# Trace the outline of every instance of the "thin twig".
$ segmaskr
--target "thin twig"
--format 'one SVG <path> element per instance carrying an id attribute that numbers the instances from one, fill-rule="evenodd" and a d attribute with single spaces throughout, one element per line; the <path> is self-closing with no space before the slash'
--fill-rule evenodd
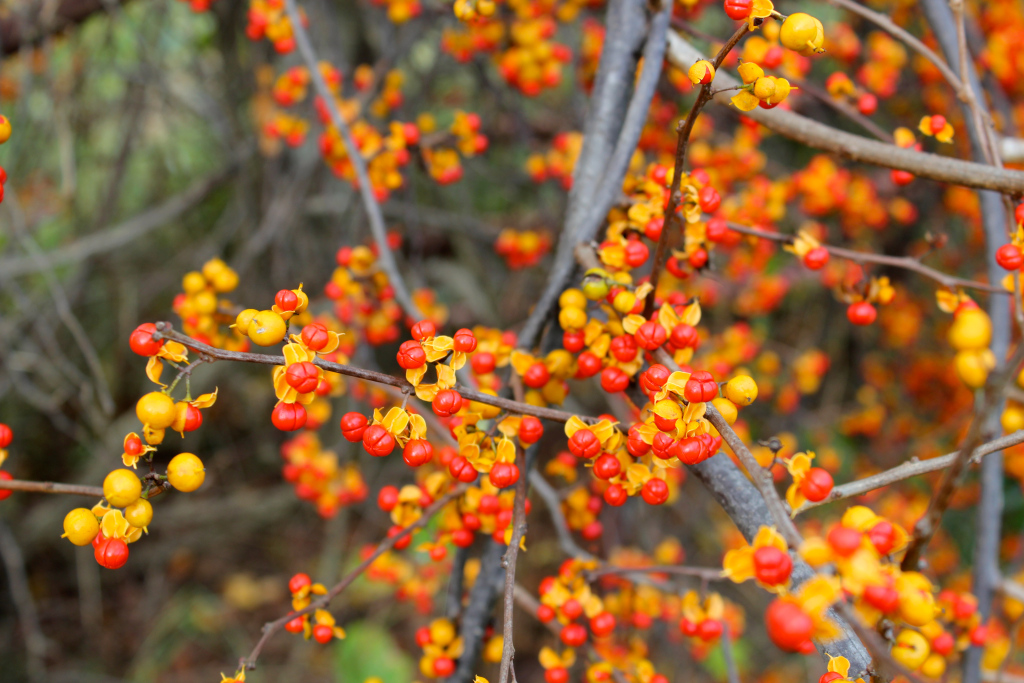
<path id="1" fill-rule="evenodd" d="M 332 599 L 341 593 L 369 568 L 378 558 L 390 550 L 400 541 L 426 524 L 449 503 L 464 493 L 468 488 L 468 484 L 460 484 L 424 510 L 421 517 L 415 522 L 393 536 L 388 537 L 378 545 L 374 552 L 365 559 L 322 596 L 313 601 L 304 609 L 288 613 L 274 621 L 264 624 L 261 637 L 249 655 L 240 660 L 239 667 L 246 669 L 255 669 L 257 659 L 270 638 L 284 627 L 290 621 L 328 606 Z"/>
<path id="2" fill-rule="evenodd" d="M 231 351 L 212 347 L 176 331 L 169 322 L 158 322 L 154 340 L 166 339 L 175 341 L 214 360 L 222 360 L 244 362 L 267 365 L 286 365 L 285 357 L 280 356 Z M 528 415 L 563 423 L 574 417 L 573 413 L 533 405 L 483 393 L 457 384 L 455 388 L 464 399 L 494 406 L 515 414 Z M 325 370 L 367 381 L 398 388 L 404 391 L 414 389 L 406 379 L 384 373 L 332 362 L 318 358 L 312 362 Z M 576 416 L 588 423 L 597 423 L 600 418 L 588 416 Z"/>
<path id="3" fill-rule="evenodd" d="M 680 228 L 681 219 L 677 212 L 682 199 L 681 183 L 689 139 L 696 121 L 702 109 L 714 96 L 712 92 L 714 80 L 702 86 L 685 120 L 677 129 L 678 134 L 673 173 L 668 205 L 665 210 L 663 228 L 655 252 L 650 278 L 651 285 L 657 288 L 660 274 L 668 259 L 668 254 L 675 241 L 675 231 Z M 751 29 L 746 21 L 730 38 L 718 52 L 713 63 L 716 70 L 720 68 L 725 58 L 735 46 Z M 646 299 L 643 313 L 644 317 L 649 317 L 654 309 L 655 298 L 652 294 Z"/>
<path id="4" fill-rule="evenodd" d="M 821 244 L 832 255 L 858 263 L 871 263 L 909 270 L 922 275 L 946 287 L 953 288 L 959 287 L 1006 295 L 1010 294 L 1004 287 L 952 276 L 924 265 L 918 260 L 908 256 L 893 256 L 857 251 L 840 247 Z M 786 244 L 792 244 L 795 240 L 794 236 L 728 222 L 729 228 L 736 232 Z"/>
<path id="5" fill-rule="evenodd" d="M 103 488 L 94 486 L 76 485 L 53 482 L 45 482 L 21 480 L 8 480 L 0 479 L 0 490 L 7 490 L 39 493 L 62 494 L 79 495 L 100 498 L 104 497 Z"/>
<path id="6" fill-rule="evenodd" d="M 386 229 L 380 206 L 374 194 L 365 161 L 359 148 L 355 142 L 350 129 L 340 112 L 334 95 L 328 87 L 319 67 L 319 62 L 302 22 L 295 0 L 285 0 L 285 7 L 299 52 L 307 66 L 315 89 L 325 105 L 332 124 L 340 134 L 356 176 L 356 180 L 377 248 L 377 257 L 388 278 L 396 300 L 411 319 L 417 321 L 424 317 L 410 296 L 387 241 Z"/>

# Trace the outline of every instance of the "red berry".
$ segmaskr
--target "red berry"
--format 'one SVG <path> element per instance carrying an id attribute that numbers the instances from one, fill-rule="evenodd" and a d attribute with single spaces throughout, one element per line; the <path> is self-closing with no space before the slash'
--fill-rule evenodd
<path id="1" fill-rule="evenodd" d="M 463 400 L 460 394 L 456 391 L 448 389 L 438 392 L 431 404 L 433 411 L 440 417 L 448 417 L 455 414 L 462 408 Z"/>
<path id="2" fill-rule="evenodd" d="M 707 446 L 701 439 L 694 437 L 690 437 L 679 440 L 670 451 L 670 455 L 677 457 L 683 463 L 689 465 L 696 465 L 710 457 Z"/>
<path id="3" fill-rule="evenodd" d="M 915 176 L 910 172 L 902 170 L 892 169 L 890 175 L 893 183 L 899 186 L 905 186 L 914 180 Z"/>
<path id="4" fill-rule="evenodd" d="M 312 632 L 313 637 L 318 643 L 325 644 L 329 643 L 333 637 L 333 630 L 331 627 L 324 624 L 318 624 L 313 627 Z"/>
<path id="5" fill-rule="evenodd" d="M 285 623 L 285 630 L 293 634 L 302 633 L 304 629 L 304 622 L 302 617 L 297 617 Z"/>
<path id="6" fill-rule="evenodd" d="M 367 427 L 364 432 L 362 441 L 365 450 L 371 455 L 377 457 L 383 457 L 389 455 L 393 450 L 396 444 L 394 436 L 387 431 L 382 425 L 374 424 Z"/>
<path id="7" fill-rule="evenodd" d="M 672 345 L 678 349 L 689 348 L 697 348 L 699 344 L 699 335 L 697 329 L 690 325 L 683 323 L 679 323 L 673 329 L 670 336 L 670 341 Z"/>
<path id="8" fill-rule="evenodd" d="M 860 113 L 866 116 L 870 116 L 877 112 L 878 101 L 876 96 L 870 93 L 865 93 L 858 98 L 857 107 Z"/>
<path id="9" fill-rule="evenodd" d="M 826 499 L 832 491 L 834 483 L 831 474 L 822 468 L 815 467 L 808 470 L 800 486 L 801 493 L 811 502 L 820 502 Z"/>
<path id="10" fill-rule="evenodd" d="M 557 616 L 555 610 L 551 607 L 542 603 L 537 610 L 537 619 L 543 623 L 548 623 Z"/>
<path id="11" fill-rule="evenodd" d="M 680 619 L 679 625 L 679 629 L 682 634 L 689 637 L 693 637 L 697 635 L 698 628 L 697 624 L 684 617 Z"/>
<path id="12" fill-rule="evenodd" d="M 301 334 L 301 338 L 304 345 L 314 351 L 318 351 L 326 347 L 329 341 L 329 335 L 326 326 L 320 323 L 312 323 L 303 327 Z"/>
<path id="13" fill-rule="evenodd" d="M 295 403 L 279 403 L 274 409 L 271 416 L 272 422 L 277 429 L 284 431 L 294 431 L 300 429 L 306 424 L 307 418 L 307 414 L 305 409 L 301 404 Z"/>
<path id="14" fill-rule="evenodd" d="M 286 370 L 285 377 L 287 384 L 301 394 L 309 393 L 316 390 L 320 381 L 319 373 L 317 367 L 310 362 L 300 362 L 291 364 Z"/>
<path id="15" fill-rule="evenodd" d="M 665 221 L 663 216 L 658 216 L 650 219 L 646 224 L 644 228 L 644 233 L 647 238 L 654 242 L 659 242 L 664 226 Z"/>
<path id="16" fill-rule="evenodd" d="M 766 612 L 765 621 L 769 637 L 778 648 L 792 652 L 798 652 L 809 639 L 813 630 L 813 621 L 797 604 L 776 598 L 769 606 Z"/>
<path id="17" fill-rule="evenodd" d="M 625 261 L 627 265 L 633 268 L 637 268 L 645 263 L 649 256 L 649 247 L 638 239 L 628 240 L 625 246 Z"/>
<path id="18" fill-rule="evenodd" d="M 303 589 L 312 585 L 312 580 L 308 574 L 299 572 L 301 573 L 294 574 L 289 581 L 289 591 L 292 593 L 297 593 Z"/>
<path id="19" fill-rule="evenodd" d="M 143 323 L 136 328 L 131 334 L 129 340 L 129 345 L 132 351 L 139 355 L 148 357 L 156 355 L 160 350 L 164 344 L 164 340 L 153 340 L 153 334 L 157 331 L 154 323 Z"/>
<path id="20" fill-rule="evenodd" d="M 939 113 L 931 117 L 930 122 L 930 128 L 933 134 L 937 134 L 945 128 L 947 122 L 945 117 Z"/>
<path id="21" fill-rule="evenodd" d="M 654 364 L 640 375 L 640 385 L 643 390 L 649 394 L 656 392 L 666 383 L 671 373 L 666 366 L 658 364 Z"/>
<path id="22" fill-rule="evenodd" d="M 7 448 L 13 442 L 13 431 L 6 423 L 0 423 L 0 448 Z"/>
<path id="23" fill-rule="evenodd" d="M 569 450 L 575 456 L 579 458 L 592 458 L 600 452 L 601 448 L 600 442 L 596 435 L 589 429 L 580 429 L 573 434 L 568 443 Z"/>
<path id="24" fill-rule="evenodd" d="M 581 531 L 581 536 L 588 541 L 594 541 L 600 538 L 603 533 L 603 526 L 601 522 L 596 520 L 585 525 Z"/>
<path id="25" fill-rule="evenodd" d="M 449 465 L 449 471 L 452 476 L 459 481 L 465 483 L 471 483 L 475 481 L 477 477 L 477 472 L 465 457 L 460 455 L 452 459 Z"/>
<path id="26" fill-rule="evenodd" d="M 721 203 L 721 197 L 717 190 L 710 186 L 705 186 L 698 192 L 698 199 L 701 209 L 705 213 L 714 213 L 719 207 Z"/>
<path id="27" fill-rule="evenodd" d="M 616 359 L 625 363 L 631 362 L 635 359 L 638 352 L 638 342 L 632 335 L 621 335 L 612 339 L 609 348 L 609 350 Z"/>
<path id="28" fill-rule="evenodd" d="M 692 403 L 697 402 L 706 402 L 715 398 L 718 393 L 718 386 L 710 372 L 698 371 L 691 374 L 684 387 L 684 395 L 687 401 Z"/>
<path id="29" fill-rule="evenodd" d="M 882 586 L 872 585 L 865 587 L 863 595 L 865 601 L 869 604 L 885 614 L 892 613 L 898 608 L 899 600 L 899 595 L 893 586 Z"/>
<path id="30" fill-rule="evenodd" d="M 812 249 L 804 255 L 803 262 L 806 267 L 812 270 L 819 270 L 829 263 L 830 253 L 825 247 L 820 246 Z"/>
<path id="31" fill-rule="evenodd" d="M 529 445 L 538 441 L 543 435 L 544 428 L 542 423 L 538 418 L 531 416 L 524 416 L 521 421 L 519 426 L 518 435 L 523 444 Z"/>
<path id="32" fill-rule="evenodd" d="M 353 443 L 361 441 L 369 420 L 365 415 L 355 412 L 349 412 L 341 417 L 340 425 L 344 438 L 348 441 Z"/>
<path id="33" fill-rule="evenodd" d="M 602 361 L 598 356 L 588 351 L 584 351 L 577 357 L 577 372 L 575 376 L 578 379 L 585 379 L 593 376 L 601 371 Z"/>
<path id="34" fill-rule="evenodd" d="M 629 386 L 630 378 L 621 368 L 610 366 L 601 371 L 601 386 L 603 390 L 609 393 L 616 393 L 624 391 Z"/>
<path id="35" fill-rule="evenodd" d="M 653 436 L 651 448 L 655 457 L 666 460 L 675 457 L 672 451 L 676 449 L 677 441 L 670 435 L 664 432 L 658 432 Z"/>
<path id="36" fill-rule="evenodd" d="M 793 565 L 791 558 L 787 553 L 774 546 L 766 546 L 757 549 L 753 556 L 755 575 L 758 581 L 769 586 L 776 586 L 784 583 L 789 579 Z"/>
<path id="37" fill-rule="evenodd" d="M 384 512 L 390 512 L 397 505 L 399 493 L 397 487 L 391 485 L 382 487 L 378 495 L 378 505 Z"/>
<path id="38" fill-rule="evenodd" d="M 585 627 L 579 624 L 571 623 L 562 628 L 560 635 L 560 639 L 566 646 L 575 648 L 583 645 L 587 639 L 587 632 Z"/>
<path id="39" fill-rule="evenodd" d="M 428 338 L 436 336 L 436 328 L 433 322 L 426 320 L 421 320 L 412 326 L 411 333 L 414 339 L 421 341 Z"/>
<path id="40" fill-rule="evenodd" d="M 843 557 L 848 557 L 860 548 L 863 534 L 855 529 L 836 524 L 829 532 L 827 536 L 827 541 L 836 553 Z"/>
<path id="41" fill-rule="evenodd" d="M 750 14 L 752 7 L 752 0 L 725 0 L 724 5 L 725 14 L 730 18 L 737 21 L 746 19 Z"/>
<path id="42" fill-rule="evenodd" d="M 1024 201 L 1016 206 L 1014 214 L 1016 223 L 1021 224 L 1024 220 Z"/>
<path id="43" fill-rule="evenodd" d="M 649 505 L 660 505 L 667 501 L 669 494 L 668 486 L 664 480 L 652 477 L 643 486 L 641 490 L 641 496 Z"/>
<path id="44" fill-rule="evenodd" d="M 636 343 L 642 348 L 648 351 L 654 351 L 664 344 L 667 338 L 667 335 L 664 328 L 656 321 L 647 321 L 638 328 L 635 334 Z"/>
<path id="45" fill-rule="evenodd" d="M 473 355 L 470 361 L 471 366 L 474 373 L 480 375 L 488 374 L 494 371 L 496 364 L 496 359 L 492 353 L 482 351 Z"/>
<path id="46" fill-rule="evenodd" d="M 590 619 L 590 627 L 593 634 L 598 637 L 603 637 L 608 635 L 614 631 L 616 624 L 616 619 L 610 612 L 601 612 Z"/>
<path id="47" fill-rule="evenodd" d="M 707 251 L 703 248 L 698 248 L 689 256 L 688 260 L 691 266 L 696 269 L 702 268 L 707 264 L 709 256 Z"/>
<path id="48" fill-rule="evenodd" d="M 544 363 L 539 361 L 534 363 L 528 368 L 523 376 L 523 383 L 528 387 L 536 389 L 542 388 L 550 380 L 550 374 Z"/>
<path id="49" fill-rule="evenodd" d="M 472 353 L 476 348 L 478 342 L 471 330 L 464 328 L 457 331 L 453 338 L 453 347 L 455 351 L 466 353 Z"/>
<path id="50" fill-rule="evenodd" d="M 398 365 L 404 369 L 416 369 L 422 366 L 426 363 L 426 355 L 422 345 L 417 341 L 413 340 L 409 340 L 402 343 L 397 354 Z"/>
<path id="51" fill-rule="evenodd" d="M 499 462 L 493 466 L 489 475 L 490 483 L 499 489 L 506 488 L 515 484 L 518 480 L 520 475 L 518 467 L 512 463 L 503 463 Z"/>
<path id="52" fill-rule="evenodd" d="M 716 619 L 704 619 L 697 627 L 697 637 L 706 642 L 710 642 L 719 638 L 722 634 L 724 629 L 721 621 Z"/>
<path id="53" fill-rule="evenodd" d="M 0 489 L 0 501 L 4 500 L 11 496 L 13 491 L 9 489 Z M 0 480 L 7 481 L 13 480 L 13 476 L 5 470 L 0 470 Z"/>
<path id="54" fill-rule="evenodd" d="M 850 322 L 857 325 L 869 325 L 873 323 L 877 316 L 877 311 L 873 305 L 866 301 L 862 301 L 851 304 L 847 310 L 847 316 Z"/>
<path id="55" fill-rule="evenodd" d="M 644 441 L 637 424 L 629 428 L 627 439 L 627 451 L 634 457 L 641 457 L 651 450 L 651 446 Z"/>
<path id="56" fill-rule="evenodd" d="M 623 505 L 628 498 L 628 495 L 623 487 L 617 484 L 612 484 L 604 491 L 603 498 L 606 503 L 611 506 L 616 507 Z"/>
<path id="57" fill-rule="evenodd" d="M 931 640 L 931 649 L 942 656 L 945 656 L 951 653 L 955 645 L 955 641 L 952 634 L 948 632 L 943 632 Z"/>
<path id="58" fill-rule="evenodd" d="M 298 297 L 294 291 L 286 289 L 283 289 L 278 291 L 275 297 L 275 305 L 283 311 L 295 311 L 299 303 Z"/>
<path id="59" fill-rule="evenodd" d="M 398 550 L 402 550 L 409 546 L 412 540 L 412 533 L 403 533 L 406 531 L 402 526 L 394 525 L 389 528 L 387 535 L 388 538 L 393 538 L 401 536 L 394 544 L 394 548 Z"/>
<path id="60" fill-rule="evenodd" d="M 430 461 L 433 457 L 433 447 L 428 441 L 420 439 L 410 439 L 403 450 L 403 460 L 411 467 L 418 467 Z"/>
<path id="61" fill-rule="evenodd" d="M 607 480 L 617 476 L 621 470 L 621 464 L 615 455 L 606 452 L 595 460 L 593 468 L 593 475 L 600 479 Z"/>
<path id="62" fill-rule="evenodd" d="M 127 545 L 124 541 L 118 538 L 103 538 L 95 548 L 94 555 L 98 564 L 108 569 L 117 569 L 123 566 L 126 562 L 128 558 L 129 552 Z"/>
<path id="63" fill-rule="evenodd" d="M 566 619 L 573 621 L 583 615 L 584 610 L 582 604 L 574 598 L 570 598 L 564 602 L 561 608 L 563 614 Z"/>
<path id="64" fill-rule="evenodd" d="M 971 629 L 969 636 L 971 644 L 977 647 L 981 647 L 984 646 L 989 637 L 990 631 L 988 627 L 984 624 L 980 624 Z"/>
<path id="65" fill-rule="evenodd" d="M 563 667 L 557 667 L 545 670 L 545 683 L 568 683 L 569 677 L 569 673 L 567 669 Z"/>
<path id="66" fill-rule="evenodd" d="M 844 678 L 842 675 L 836 672 L 827 672 L 820 677 L 818 683 L 831 683 L 834 681 L 840 681 Z"/>
<path id="67" fill-rule="evenodd" d="M 1007 270 L 1019 270 L 1024 263 L 1024 254 L 1019 247 L 1013 244 L 1004 244 L 997 250 L 995 258 L 999 266 Z"/>
<path id="68" fill-rule="evenodd" d="M 563 347 L 568 351 L 572 353 L 576 353 L 582 350 L 585 345 L 585 335 L 583 331 L 579 331 L 571 332 L 567 331 L 563 333 Z"/>

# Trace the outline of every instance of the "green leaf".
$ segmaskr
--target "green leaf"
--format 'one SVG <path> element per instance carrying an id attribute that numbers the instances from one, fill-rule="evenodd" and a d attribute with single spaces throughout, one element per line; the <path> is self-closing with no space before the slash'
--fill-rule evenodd
<path id="1" fill-rule="evenodd" d="M 334 664 L 335 680 L 339 683 L 362 683 L 368 678 L 377 677 L 385 683 L 407 683 L 415 677 L 414 663 L 408 654 L 402 650 L 388 631 L 379 625 L 371 622 L 363 621 L 341 625 L 346 629 L 346 638 L 335 646 L 335 660 Z"/>

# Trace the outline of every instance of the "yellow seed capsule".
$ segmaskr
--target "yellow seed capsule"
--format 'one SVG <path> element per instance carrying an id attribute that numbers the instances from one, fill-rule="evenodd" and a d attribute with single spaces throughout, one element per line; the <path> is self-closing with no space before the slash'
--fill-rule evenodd
<path id="1" fill-rule="evenodd" d="M 147 499 L 140 498 L 125 508 L 124 513 L 126 519 L 131 526 L 138 528 L 144 528 L 148 526 L 152 519 L 153 511 L 151 503 Z"/>
<path id="2" fill-rule="evenodd" d="M 431 638 L 431 643 L 440 647 L 444 647 L 453 641 L 455 637 L 455 630 L 451 621 L 447 619 L 442 618 L 434 620 L 429 626 Z"/>
<path id="3" fill-rule="evenodd" d="M 613 301 L 613 308 L 620 313 L 628 313 L 635 307 L 636 301 L 636 297 L 634 293 L 629 291 L 620 291 L 615 297 Z"/>
<path id="4" fill-rule="evenodd" d="M 990 318 L 986 312 L 977 308 L 973 308 L 962 311 L 956 315 L 947 337 L 950 344 L 955 350 L 962 351 L 962 350 L 987 348 L 990 344 L 992 331 Z"/>
<path id="5" fill-rule="evenodd" d="M 688 69 L 688 76 L 692 84 L 694 85 L 711 83 L 715 76 L 715 69 L 712 63 L 706 60 L 700 60 Z"/>
<path id="6" fill-rule="evenodd" d="M 944 657 L 937 653 L 931 653 L 925 660 L 920 669 L 921 673 L 928 678 L 938 679 L 943 675 L 946 669 L 946 661 Z"/>
<path id="7" fill-rule="evenodd" d="M 4 143 L 9 139 L 12 132 L 12 127 L 10 121 L 6 116 L 0 115 L 0 144 Z"/>
<path id="8" fill-rule="evenodd" d="M 980 388 L 985 385 L 989 371 L 995 366 L 994 357 L 989 349 L 980 350 L 962 350 L 955 355 L 954 362 L 957 374 L 966 385 L 972 388 Z"/>
<path id="9" fill-rule="evenodd" d="M 731 425 L 735 423 L 738 417 L 738 412 L 736 404 L 727 398 L 718 397 L 712 400 L 712 403 L 722 416 L 727 423 Z"/>
<path id="10" fill-rule="evenodd" d="M 775 94 L 776 86 L 775 81 L 769 77 L 761 77 L 754 82 L 753 93 L 759 100 L 767 100 Z"/>
<path id="11" fill-rule="evenodd" d="M 217 257 L 206 262 L 202 267 L 202 275 L 211 283 L 221 271 L 228 268 L 227 264 L 222 260 Z"/>
<path id="12" fill-rule="evenodd" d="M 923 635 L 910 629 L 904 629 L 898 635 L 892 650 L 892 655 L 895 660 L 912 671 L 915 670 L 923 664 L 930 654 L 930 645 Z"/>
<path id="13" fill-rule="evenodd" d="M 287 326 L 282 316 L 271 310 L 259 311 L 251 320 L 248 329 L 248 336 L 255 343 L 261 346 L 271 346 L 281 342 L 285 337 Z"/>
<path id="14" fill-rule="evenodd" d="M 724 391 L 724 396 L 738 406 L 747 406 L 754 402 L 758 394 L 758 388 L 756 383 L 751 376 L 739 375 L 729 380 L 726 385 Z"/>
<path id="15" fill-rule="evenodd" d="M 207 285 L 207 281 L 199 271 L 191 271 L 184 276 L 182 282 L 182 287 L 186 294 L 195 294 L 205 289 Z"/>
<path id="16" fill-rule="evenodd" d="M 259 312 L 258 310 L 249 308 L 242 311 L 237 315 L 234 327 L 236 331 L 243 335 L 248 335 L 248 329 L 252 320 Z"/>
<path id="17" fill-rule="evenodd" d="M 140 421 L 154 430 L 161 430 L 171 426 L 176 416 L 174 402 L 172 398 L 161 392 L 155 391 L 147 394 L 140 398 L 136 406 L 136 414 Z"/>
<path id="18" fill-rule="evenodd" d="M 195 455 L 191 453 L 180 453 L 171 460 L 167 469 L 167 477 L 170 484 L 176 489 L 183 492 L 193 492 L 201 486 L 205 478 L 205 470 L 202 461 Z"/>
<path id="19" fill-rule="evenodd" d="M 806 54 L 823 51 L 824 35 L 822 23 L 814 17 L 804 13 L 794 13 L 785 20 L 780 30 L 779 40 L 787 48 Z"/>
<path id="20" fill-rule="evenodd" d="M 568 288 L 559 296 L 559 304 L 560 308 L 585 308 L 587 303 L 586 297 L 584 296 L 583 292 L 575 288 Z"/>
<path id="21" fill-rule="evenodd" d="M 1014 401 L 1008 401 L 1001 416 L 1001 425 L 1004 431 L 1008 433 L 1024 429 L 1024 406 Z"/>
<path id="22" fill-rule="evenodd" d="M 563 330 L 572 331 L 582 329 L 587 323 L 587 315 L 582 308 L 574 307 L 566 307 L 561 310 L 559 314 L 559 323 Z"/>
<path id="23" fill-rule="evenodd" d="M 226 267 L 217 273 L 212 280 L 211 284 L 216 292 L 221 293 L 225 293 L 233 291 L 237 287 L 239 280 L 239 276 L 231 267 Z"/>
<path id="24" fill-rule="evenodd" d="M 64 519 L 63 525 L 64 531 L 62 538 L 66 538 L 76 546 L 84 546 L 91 543 L 99 531 L 99 523 L 96 517 L 88 508 L 76 508 L 69 512 Z"/>
<path id="25" fill-rule="evenodd" d="M 105 478 L 103 484 L 104 496 L 112 507 L 122 508 L 130 505 L 139 499 L 141 495 L 141 481 L 135 473 L 127 469 L 118 469 L 109 473 Z"/>
<path id="26" fill-rule="evenodd" d="M 194 310 L 197 314 L 204 315 L 210 315 L 217 311 L 217 300 L 216 295 L 211 291 L 205 290 L 199 292 L 193 296 L 192 301 Z"/>

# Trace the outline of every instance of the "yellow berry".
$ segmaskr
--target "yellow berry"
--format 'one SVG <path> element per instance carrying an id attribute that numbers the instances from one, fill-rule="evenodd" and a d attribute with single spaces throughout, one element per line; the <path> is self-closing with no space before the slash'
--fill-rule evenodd
<path id="1" fill-rule="evenodd" d="M 899 663 L 911 670 L 915 670 L 923 664 L 930 654 L 930 645 L 923 635 L 914 630 L 904 629 L 898 635 L 892 650 L 892 656 Z"/>
<path id="2" fill-rule="evenodd" d="M 956 315 L 948 333 L 948 341 L 955 350 L 962 351 L 962 350 L 987 348 L 990 344 L 992 331 L 990 318 L 986 312 L 977 308 L 973 308 L 962 311 Z"/>
<path id="3" fill-rule="evenodd" d="M 10 137 L 12 131 L 12 127 L 10 121 L 6 116 L 0 115 L 0 144 L 5 143 Z"/>
<path id="4" fill-rule="evenodd" d="M 1014 401 L 1008 401 L 1001 415 L 1001 425 L 1004 431 L 1008 433 L 1024 429 L 1024 406 Z"/>
<path id="5" fill-rule="evenodd" d="M 958 375 L 965 384 L 972 388 L 980 388 L 985 385 L 989 372 L 994 366 L 994 357 L 989 349 L 971 349 L 959 351 L 954 358 L 955 367 Z"/>
<path id="6" fill-rule="evenodd" d="M 759 100 L 766 100 L 770 98 L 775 94 L 776 84 L 774 80 L 769 77 L 761 77 L 754 82 L 753 93 Z"/>
<path id="7" fill-rule="evenodd" d="M 821 51 L 824 41 L 823 26 L 819 20 L 805 13 L 793 13 L 782 24 L 779 35 L 780 42 L 787 48 L 806 54 Z"/>
<path id="8" fill-rule="evenodd" d="M 921 673 L 928 678 L 938 679 L 943 675 L 946 669 L 946 661 L 944 657 L 937 653 L 931 653 L 926 659 L 920 668 Z"/>
<path id="9" fill-rule="evenodd" d="M 248 329 L 248 336 L 255 343 L 261 346 L 272 346 L 282 341 L 286 335 L 287 326 L 282 316 L 271 310 L 259 311 L 251 320 Z"/>
<path id="10" fill-rule="evenodd" d="M 895 586 L 899 596 L 899 614 L 902 619 L 912 626 L 922 626 L 935 618 L 937 611 L 930 581 L 921 574 L 914 572 L 904 572 L 896 579 Z"/>
<path id="11" fill-rule="evenodd" d="M 241 311 L 237 316 L 235 322 L 235 329 L 242 335 L 248 335 L 248 329 L 250 324 L 253 319 L 259 312 L 257 309 L 250 309 L 252 308 Z"/>
<path id="12" fill-rule="evenodd" d="M 730 400 L 726 398 L 718 397 L 712 400 L 712 403 L 728 424 L 732 425 L 735 423 L 738 417 L 738 413 L 737 406 Z"/>
<path id="13" fill-rule="evenodd" d="M 442 647 L 444 647 L 453 641 L 456 635 L 454 627 L 450 620 L 441 618 L 431 622 L 429 628 L 432 644 Z"/>
<path id="14" fill-rule="evenodd" d="M 608 295 L 609 287 L 607 283 L 604 279 L 592 278 L 587 278 L 582 285 L 582 291 L 586 298 L 595 301 L 603 299 Z"/>
<path id="15" fill-rule="evenodd" d="M 569 331 L 582 329 L 587 323 L 587 315 L 583 308 L 573 306 L 563 308 L 559 314 L 559 324 L 565 330 Z"/>
<path id="16" fill-rule="evenodd" d="M 124 513 L 126 519 L 131 526 L 138 528 L 146 528 L 152 520 L 153 514 L 152 504 L 147 500 L 143 498 L 139 499 L 125 508 Z"/>
<path id="17" fill-rule="evenodd" d="M 573 288 L 568 288 L 559 296 L 559 304 L 560 308 L 585 308 L 587 303 L 586 298 L 581 290 Z"/>
<path id="18" fill-rule="evenodd" d="M 618 293 L 613 300 L 613 308 L 620 313 L 628 313 L 633 309 L 636 303 L 636 297 L 634 293 L 625 290 Z"/>
<path id="19" fill-rule="evenodd" d="M 162 430 L 172 425 L 176 416 L 174 402 L 172 398 L 161 392 L 155 391 L 147 394 L 140 398 L 136 406 L 136 414 L 141 422 L 155 430 Z"/>
<path id="20" fill-rule="evenodd" d="M 194 295 L 192 301 L 195 312 L 201 315 L 210 315 L 217 311 L 217 300 L 216 296 L 212 291 L 204 290 Z"/>
<path id="21" fill-rule="evenodd" d="M 167 469 L 167 478 L 171 485 L 176 489 L 183 492 L 193 492 L 201 486 L 205 478 L 205 470 L 202 462 L 196 455 L 189 453 L 180 453 L 171 460 Z"/>
<path id="22" fill-rule="evenodd" d="M 207 285 L 207 281 L 199 271 L 191 271 L 184 276 L 182 282 L 182 287 L 186 294 L 195 294 L 205 289 Z"/>
<path id="23" fill-rule="evenodd" d="M 202 268 L 202 274 L 208 281 L 212 283 L 218 274 L 229 267 L 224 261 L 218 258 L 207 261 Z"/>
<path id="24" fill-rule="evenodd" d="M 99 531 L 99 523 L 96 517 L 88 508 L 75 508 L 65 516 L 63 524 L 64 532 L 62 537 L 66 538 L 75 545 L 84 546 L 91 543 Z"/>
<path id="25" fill-rule="evenodd" d="M 226 267 L 217 273 L 212 280 L 211 283 L 215 291 L 219 293 L 224 293 L 232 291 L 237 287 L 239 280 L 238 274 L 232 268 Z"/>
<path id="26" fill-rule="evenodd" d="M 142 487 L 139 477 L 129 469 L 118 469 L 109 473 L 105 478 L 103 484 L 103 494 L 112 507 L 122 508 L 130 505 L 140 498 Z"/>
<path id="27" fill-rule="evenodd" d="M 751 376 L 739 375 L 731 379 L 726 383 L 724 391 L 725 397 L 738 406 L 746 406 L 751 404 L 757 398 L 758 392 L 758 388 L 756 383 Z"/>

